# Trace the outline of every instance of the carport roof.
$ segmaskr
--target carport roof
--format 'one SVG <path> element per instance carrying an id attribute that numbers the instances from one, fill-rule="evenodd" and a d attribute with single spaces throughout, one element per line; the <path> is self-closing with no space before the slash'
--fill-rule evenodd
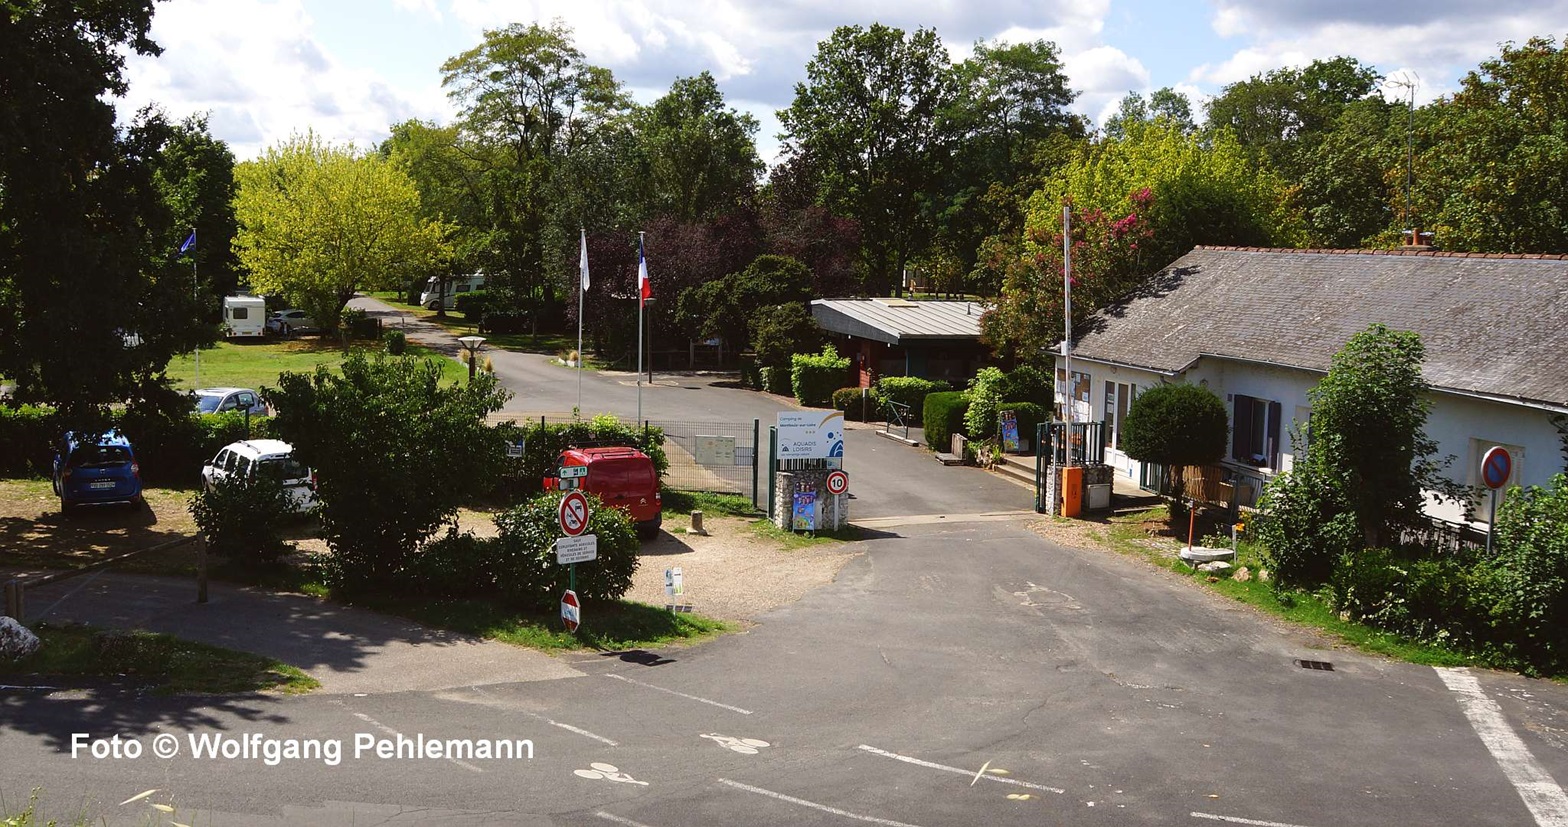
<path id="1" fill-rule="evenodd" d="M 831 332 L 893 344 L 903 344 L 913 340 L 978 340 L 980 335 L 979 322 L 983 307 L 973 302 L 933 301 L 911 301 L 894 298 L 871 298 L 867 299 L 819 299 L 812 302 L 812 316 L 825 329 Z"/>

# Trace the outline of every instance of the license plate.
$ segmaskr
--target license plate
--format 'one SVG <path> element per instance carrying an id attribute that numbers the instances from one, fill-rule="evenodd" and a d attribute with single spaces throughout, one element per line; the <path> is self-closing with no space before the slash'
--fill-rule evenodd
<path id="1" fill-rule="evenodd" d="M 115 487 L 116 483 L 112 480 L 102 480 L 89 483 L 89 488 L 94 489 L 111 489 Z"/>

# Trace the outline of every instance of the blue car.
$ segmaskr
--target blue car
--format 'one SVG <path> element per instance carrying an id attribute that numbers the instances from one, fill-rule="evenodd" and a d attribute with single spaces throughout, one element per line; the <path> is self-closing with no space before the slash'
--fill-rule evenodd
<path id="1" fill-rule="evenodd" d="M 55 453 L 52 478 L 55 493 L 60 497 L 62 513 L 70 513 L 75 506 L 83 504 L 128 503 L 137 508 L 143 504 L 143 496 L 138 464 L 131 442 L 116 431 L 111 431 L 95 438 L 74 433 L 66 433 Z"/>

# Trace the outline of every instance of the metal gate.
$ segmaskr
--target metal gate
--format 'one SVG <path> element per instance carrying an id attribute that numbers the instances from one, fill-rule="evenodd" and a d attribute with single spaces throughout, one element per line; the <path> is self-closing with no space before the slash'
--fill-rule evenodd
<path id="1" fill-rule="evenodd" d="M 760 420 L 712 422 L 663 420 L 648 420 L 648 425 L 662 430 L 665 437 L 664 447 L 669 463 L 665 484 L 673 489 L 737 494 L 749 497 L 754 505 L 759 505 L 758 499 L 762 482 L 758 474 L 758 442 Z"/>

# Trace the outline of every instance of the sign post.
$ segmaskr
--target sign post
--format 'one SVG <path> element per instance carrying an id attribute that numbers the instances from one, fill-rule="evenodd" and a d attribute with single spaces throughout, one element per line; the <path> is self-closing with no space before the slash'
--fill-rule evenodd
<path id="1" fill-rule="evenodd" d="M 557 562 L 569 565 L 569 588 L 563 596 L 561 605 L 562 619 L 569 633 L 575 633 L 580 624 L 580 606 L 575 590 L 575 569 L 577 562 L 596 559 L 597 552 L 596 535 L 586 534 L 590 515 L 588 502 L 581 490 L 573 489 L 564 495 L 558 507 L 559 526 L 565 537 L 556 542 Z"/>
<path id="2" fill-rule="evenodd" d="M 1506 484 L 1512 473 L 1511 455 L 1504 447 L 1497 446 L 1488 450 L 1483 457 L 1481 465 L 1482 481 L 1491 492 L 1491 498 L 1486 550 L 1489 555 L 1492 548 L 1492 539 L 1494 531 L 1499 490 Z"/>

